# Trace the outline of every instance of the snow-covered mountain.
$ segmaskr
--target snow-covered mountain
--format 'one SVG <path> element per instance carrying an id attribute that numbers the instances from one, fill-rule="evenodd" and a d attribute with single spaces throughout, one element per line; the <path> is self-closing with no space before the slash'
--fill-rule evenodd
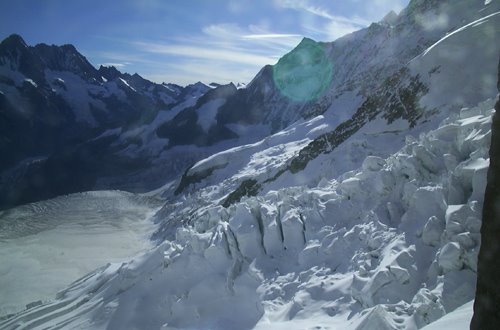
<path id="1" fill-rule="evenodd" d="M 157 222 L 156 247 L 128 262 L 108 264 L 59 292 L 56 300 L 32 305 L 25 311 L 6 318 L 0 322 L 0 327 L 7 329 L 35 329 L 48 327 L 129 329 L 136 328 L 167 329 L 194 329 L 207 328 L 230 329 L 334 328 L 351 329 L 417 329 L 433 321 L 474 299 L 476 263 L 479 242 L 480 216 L 486 179 L 493 99 L 472 108 L 466 108 L 444 121 L 437 129 L 421 135 L 419 139 L 408 138 L 404 147 L 386 159 L 374 156 L 366 158 L 361 168 L 348 172 L 336 179 L 324 180 L 314 187 L 293 187 L 270 191 L 257 197 L 246 198 L 225 209 L 212 196 L 213 189 L 205 189 L 176 203 L 168 203 L 155 217 Z"/>
<path id="2" fill-rule="evenodd" d="M 42 44 L 28 47 L 20 36 L 12 35 L 0 43 L 0 121 L 1 133 L 0 148 L 2 155 L 0 162 L 0 208 L 72 192 L 93 189 L 99 186 L 99 180 L 112 176 L 126 177 L 135 171 L 149 168 L 150 159 L 141 155 L 132 157 L 119 152 L 129 146 L 142 143 L 136 136 L 130 134 L 118 144 L 113 134 L 123 131 L 129 131 L 144 123 L 148 123 L 165 114 L 172 115 L 172 111 L 186 103 L 192 103 L 211 88 L 201 83 L 182 87 L 171 84 L 155 84 L 137 75 L 123 74 L 113 67 L 94 68 L 72 45 L 57 46 Z"/>
<path id="3" fill-rule="evenodd" d="M 302 53 L 305 49 L 323 47 L 334 64 L 332 86 L 311 107 L 295 102 L 289 103 L 295 109 L 281 107 L 271 100 L 278 92 L 263 104 L 274 104 L 266 113 L 271 116 L 281 111 L 286 114 L 288 110 L 296 116 L 294 124 L 257 144 L 245 146 L 213 156 L 195 165 L 185 173 L 175 193 L 192 190 L 226 179 L 226 188 L 234 191 L 225 204 L 244 195 L 255 195 L 264 190 L 282 186 L 319 182 L 322 177 L 337 176 L 361 165 L 366 156 L 373 154 L 386 157 L 403 145 L 406 134 L 417 136 L 420 132 L 435 128 L 440 121 L 463 107 L 472 106 L 496 93 L 496 61 L 500 51 L 498 31 L 500 5 L 496 3 L 485 6 L 481 1 L 458 1 L 452 2 L 412 1 L 407 9 L 402 12 L 393 26 L 385 22 L 371 24 L 369 28 L 354 33 L 329 44 L 319 44 L 305 38 L 296 49 L 286 56 L 273 68 L 264 68 L 246 90 L 257 84 L 266 71 L 280 71 L 279 66 L 296 52 Z M 261 154 L 275 154 L 273 162 L 264 166 L 258 161 Z M 323 109 L 317 111 L 312 119 L 303 111 L 301 120 L 299 106 L 303 109 L 315 109 L 323 103 Z M 284 173 L 298 174 L 281 180 Z M 256 154 L 254 163 L 248 163 L 252 154 Z M 449 81 L 461 81 L 459 88 Z M 259 171 L 249 170 L 249 166 L 256 166 Z M 290 142 L 294 148 L 284 148 Z"/>
<path id="4" fill-rule="evenodd" d="M 96 69 L 71 45 L 56 46 L 43 44 L 29 47 L 19 35 L 11 35 L 0 44 L 0 101 L 2 137 L 0 147 L 3 156 L 0 162 L 0 208 L 82 190 L 119 188 L 131 191 L 147 191 L 183 172 L 188 166 L 213 153 L 235 145 L 255 140 L 270 133 L 264 129 L 253 139 L 237 139 L 246 133 L 234 132 L 222 125 L 214 126 L 217 109 L 242 86 L 226 85 L 208 86 L 200 82 L 184 87 L 173 84 L 155 84 L 135 74 L 122 73 L 115 68 L 102 66 Z M 231 140 L 230 144 L 214 145 L 225 140 Z"/>
<path id="5" fill-rule="evenodd" d="M 208 152 L 247 140 L 252 143 L 235 146 L 202 159 L 164 187 L 141 198 L 164 198 L 164 205 L 154 215 L 153 247 L 126 262 L 110 263 L 80 279 L 58 293 L 56 299 L 32 304 L 26 310 L 2 318 L 0 328 L 163 329 L 418 329 L 457 309 L 448 319 L 454 320 L 458 312 L 469 311 L 474 295 L 481 222 L 481 211 L 489 161 L 492 113 L 497 86 L 500 45 L 500 2 L 468 0 L 450 1 L 413 0 L 400 15 L 390 14 L 382 21 L 331 43 L 318 43 L 306 38 L 274 66 L 267 66 L 243 89 L 221 85 L 199 97 L 194 107 L 170 108 L 176 116 L 161 121 L 158 115 L 148 124 L 135 126 L 133 130 L 108 131 L 118 144 L 132 134 L 144 142 L 120 151 L 124 154 L 152 153 L 152 131 L 160 138 L 161 152 L 154 153 L 160 161 L 175 153 Z M 180 133 L 193 128 L 202 139 Z"/>
<path id="6" fill-rule="evenodd" d="M 247 86 L 197 84 L 183 88 L 170 84 L 154 84 L 136 75 L 123 74 L 114 68 L 95 68 L 71 45 L 59 46 L 38 45 L 29 48 L 19 36 L 14 35 L 6 39 L 0 48 L 0 82 L 3 136 L 1 150 L 9 157 L 3 157 L 0 166 L 2 179 L 0 187 L 3 207 L 82 190 L 116 188 L 139 192 L 157 188 L 164 182 L 174 179 L 194 163 L 217 152 L 236 146 L 255 142 L 300 120 L 307 120 L 323 114 L 331 127 L 338 128 L 335 132 L 326 132 L 300 154 L 289 166 L 292 171 L 302 170 L 312 158 L 345 140 L 374 118 L 382 116 L 389 122 L 406 121 L 411 128 L 424 121 L 438 107 L 454 108 L 480 101 L 490 95 L 494 85 L 492 80 L 476 78 L 465 87 L 470 93 L 453 99 L 456 89 L 441 91 L 439 86 L 449 87 L 438 80 L 459 67 L 459 75 L 477 77 L 481 75 L 462 71 L 465 58 L 478 63 L 495 53 L 494 40 L 496 32 L 489 33 L 483 30 L 492 26 L 475 20 L 494 14 L 488 20 L 496 20 L 497 2 L 485 3 L 471 0 L 437 1 L 414 1 L 399 15 L 388 15 L 384 20 L 331 43 L 318 43 L 306 38 L 274 66 L 265 66 Z M 468 28 L 482 35 L 475 46 L 457 52 L 449 65 L 434 63 L 436 56 L 414 59 L 424 50 L 444 37 L 447 33 L 474 21 L 479 26 Z M 483 43 L 492 45 L 489 53 L 475 52 Z M 78 173 L 71 185 L 67 184 L 72 173 Z M 455 37 L 450 35 L 446 42 L 452 44 Z M 485 65 L 479 69 L 486 72 L 490 68 Z"/>

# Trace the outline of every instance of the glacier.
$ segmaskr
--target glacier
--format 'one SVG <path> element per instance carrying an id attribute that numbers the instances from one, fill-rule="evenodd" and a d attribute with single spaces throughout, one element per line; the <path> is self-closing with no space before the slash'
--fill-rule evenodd
<path id="1" fill-rule="evenodd" d="M 148 220 L 161 205 L 161 201 L 153 196 L 137 196 L 129 193 L 117 191 L 97 191 L 63 196 L 50 200 L 26 205 L 0 212 L 0 260 L 1 266 L 0 285 L 2 293 L 0 297 L 0 315 L 12 314 L 24 309 L 26 305 L 51 299 L 57 291 L 61 290 L 78 278 L 109 262 L 118 262 L 126 260 L 140 252 L 145 251 L 153 246 L 148 238 L 156 229 L 155 225 Z"/>
<path id="2" fill-rule="evenodd" d="M 37 250 L 25 242 L 30 239 L 65 245 L 68 238 L 51 236 L 54 230 L 70 236 L 80 235 L 91 244 L 117 247 L 104 256 L 91 249 L 59 257 L 60 267 L 68 267 L 66 275 L 61 271 L 45 293 L 33 277 L 27 279 L 34 288 L 16 289 L 26 295 L 0 317 L 0 329 L 376 329 L 425 329 L 467 327 L 472 315 L 480 240 L 481 216 L 488 167 L 499 49 L 498 32 L 500 13 L 498 2 L 413 0 L 402 13 L 331 43 L 319 43 L 332 58 L 345 60 L 348 65 L 333 68 L 333 86 L 313 104 L 283 102 L 283 96 L 271 85 L 270 67 L 265 67 L 249 85 L 235 92 L 253 106 L 250 93 L 266 96 L 261 109 L 268 110 L 260 122 L 231 123 L 224 127 L 235 132 L 246 132 L 249 144 L 226 141 L 204 150 L 192 144 L 162 151 L 169 137 L 159 138 L 152 133 L 175 115 L 193 120 L 207 132 L 235 100 L 197 94 L 201 107 L 186 110 L 182 102 L 170 112 L 159 112 L 152 122 L 129 131 L 118 129 L 102 133 L 124 139 L 138 135 L 145 145 L 128 146 L 120 152 L 134 154 L 138 149 L 158 155 L 156 162 L 166 161 L 165 155 L 200 154 L 197 162 L 180 177 L 147 194 L 133 194 L 116 191 L 81 193 L 1 211 L 2 220 L 24 213 L 26 222 L 6 222 L 0 244 L 18 254 Z M 92 227 L 103 220 L 109 235 L 99 242 Z M 83 254 L 96 259 L 80 269 L 75 259 Z M 13 274 L 1 271 L 0 283 L 11 283 Z M 304 39 L 295 51 L 303 52 L 312 41 Z M 84 205 L 85 219 L 72 213 Z M 0 254 L 0 263 L 12 262 L 7 255 Z M 30 221 L 32 216 L 40 221 L 42 228 Z M 51 254 L 42 250 L 42 262 Z"/>
<path id="3" fill-rule="evenodd" d="M 419 329 L 474 299 L 478 247 L 480 242 L 481 208 L 486 181 L 489 143 L 494 100 L 487 100 L 472 108 L 465 108 L 443 121 L 437 129 L 421 134 L 418 139 L 408 137 L 403 148 L 385 159 L 375 156 L 367 157 L 360 168 L 348 172 L 335 179 L 325 179 L 313 187 L 291 187 L 273 190 L 259 196 L 247 197 L 227 208 L 220 206 L 217 190 L 207 187 L 180 200 L 174 205 L 168 204 L 154 216 L 158 223 L 156 246 L 128 261 L 108 264 L 75 282 L 57 294 L 57 299 L 26 310 L 0 322 L 0 327 L 7 329 L 41 329 L 47 327 L 132 329 L 137 328 L 186 329 L 212 328 L 301 329 L 305 328 L 328 329 Z M 176 234 L 170 239 L 161 239 L 165 228 Z M 184 223 L 172 231 L 173 219 L 183 219 Z M 170 215 L 166 220 L 161 220 L 166 211 Z"/>

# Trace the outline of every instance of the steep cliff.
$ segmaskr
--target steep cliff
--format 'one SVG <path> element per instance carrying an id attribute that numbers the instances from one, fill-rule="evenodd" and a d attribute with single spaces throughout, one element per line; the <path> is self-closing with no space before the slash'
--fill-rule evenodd
<path id="1" fill-rule="evenodd" d="M 471 324 L 471 329 L 498 329 L 500 322 L 500 281 L 499 283 L 500 270 L 500 185 L 500 97 L 495 106 L 496 113 L 494 115 L 492 121 L 492 132 L 490 153 L 490 165 L 487 176 L 487 184 L 485 195 L 482 219 L 481 236 L 481 246 L 478 259 L 478 275 L 476 297 L 474 307 L 474 315 Z M 500 92 L 500 62 L 499 65 L 499 81 L 498 86 Z"/>

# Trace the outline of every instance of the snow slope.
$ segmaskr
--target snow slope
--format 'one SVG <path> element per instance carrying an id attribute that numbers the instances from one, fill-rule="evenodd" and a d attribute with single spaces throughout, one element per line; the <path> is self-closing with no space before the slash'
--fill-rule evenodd
<path id="1" fill-rule="evenodd" d="M 152 247 L 148 238 L 156 227 L 148 220 L 160 205 L 158 200 L 117 191 L 101 191 L 62 196 L 55 199 L 31 204 L 0 212 L 0 285 L 2 293 L 0 297 L 0 317 L 23 310 L 30 303 L 51 300 L 57 292 L 87 273 L 109 262 L 120 262 Z"/>
<path id="2" fill-rule="evenodd" d="M 473 313 L 473 301 L 472 301 L 458 308 L 454 311 L 446 315 L 437 321 L 423 328 L 423 330 L 468 330 Z"/>

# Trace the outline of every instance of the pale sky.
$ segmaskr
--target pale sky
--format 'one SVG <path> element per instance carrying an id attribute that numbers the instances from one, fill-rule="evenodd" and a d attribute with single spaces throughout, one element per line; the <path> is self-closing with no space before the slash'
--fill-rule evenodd
<path id="1" fill-rule="evenodd" d="M 96 67 L 102 64 L 116 66 L 121 72 L 136 73 L 155 82 L 170 82 L 183 85 L 200 81 L 207 83 L 249 82 L 263 65 L 276 63 L 278 59 L 297 45 L 304 36 L 320 41 L 332 41 L 346 34 L 367 26 L 372 22 L 381 20 L 391 9 L 398 13 L 408 4 L 408 0 L 183 0 L 18 0 L 0 2 L 0 39 L 14 33 L 20 34 L 30 46 L 42 42 L 50 44 L 73 44 Z"/>

